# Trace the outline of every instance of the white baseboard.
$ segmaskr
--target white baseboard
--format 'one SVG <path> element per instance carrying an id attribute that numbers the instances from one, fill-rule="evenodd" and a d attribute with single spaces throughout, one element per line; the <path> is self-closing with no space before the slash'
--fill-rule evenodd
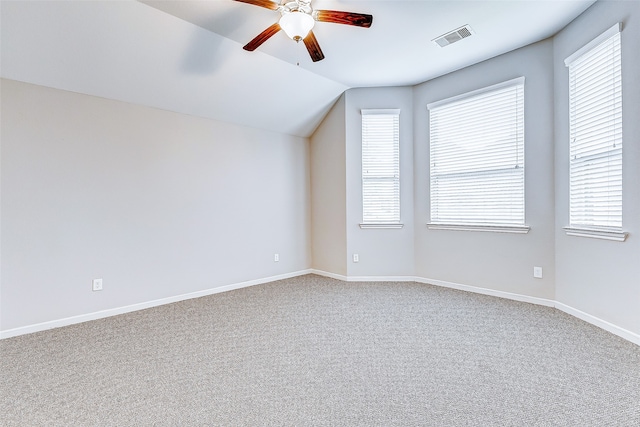
<path id="1" fill-rule="evenodd" d="M 347 282 L 384 282 L 388 281 L 405 282 L 412 282 L 416 279 L 412 276 L 346 276 L 324 271 L 322 270 L 311 269 L 310 273 L 339 280 Z"/>
<path id="2" fill-rule="evenodd" d="M 411 276 L 349 276 L 348 281 L 351 282 L 388 282 L 392 281 L 399 282 L 415 282 L 415 278 Z"/>
<path id="3" fill-rule="evenodd" d="M 310 269 L 289 273 L 258 279 L 236 283 L 180 295 L 109 309 L 40 323 L 11 329 L 0 332 L 0 339 L 8 338 L 65 326 L 108 317 L 172 303 L 229 291 L 252 286 L 299 276 L 312 273 Z"/>
<path id="4" fill-rule="evenodd" d="M 415 280 L 420 283 L 430 284 L 440 286 L 471 292 L 494 296 L 524 302 L 556 308 L 564 312 L 616 335 L 637 345 L 640 345 L 640 335 L 627 330 L 597 317 L 581 311 L 558 301 L 536 297 L 483 288 L 431 279 L 416 277 Z"/>
<path id="5" fill-rule="evenodd" d="M 592 315 L 556 301 L 555 303 L 555 307 L 560 310 L 584 321 L 621 337 L 635 344 L 640 346 L 640 335 L 632 332 Z"/>
<path id="6" fill-rule="evenodd" d="M 562 303 L 555 300 L 548 299 L 490 289 L 427 278 L 414 276 L 345 276 L 320 270 L 311 269 L 310 273 L 332 278 L 348 282 L 359 281 L 413 281 L 419 283 L 427 284 L 498 297 L 528 303 L 555 308 L 589 323 L 616 335 L 637 345 L 640 345 L 640 335 L 615 325 L 611 323 Z"/>
<path id="7" fill-rule="evenodd" d="M 324 270 L 311 269 L 309 273 L 314 274 L 338 280 L 345 281 L 345 282 L 349 281 L 347 276 L 342 275 L 334 273 L 323 271 Z"/>
<path id="8" fill-rule="evenodd" d="M 543 306 L 554 307 L 555 301 L 548 299 L 513 293 L 468 285 L 459 284 L 435 279 L 431 279 L 419 277 L 415 277 L 416 282 L 466 291 L 469 292 L 493 296 L 517 301 L 530 303 Z"/>
<path id="9" fill-rule="evenodd" d="M 556 308 L 564 312 L 603 329 L 635 344 L 640 346 L 640 335 L 567 305 L 554 300 L 461 284 L 434 279 L 412 276 L 346 276 L 315 269 L 308 269 L 295 272 L 242 282 L 222 286 L 204 290 L 106 310 L 25 326 L 4 331 L 0 331 L 0 339 L 7 338 L 108 317 L 162 305 L 252 286 L 309 274 L 315 274 L 347 282 L 366 281 L 384 282 L 389 281 L 414 282 L 455 289 Z"/>

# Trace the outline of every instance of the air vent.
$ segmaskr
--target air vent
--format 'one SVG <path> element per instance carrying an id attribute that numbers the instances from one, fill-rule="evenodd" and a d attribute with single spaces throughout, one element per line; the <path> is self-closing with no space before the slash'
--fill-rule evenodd
<path id="1" fill-rule="evenodd" d="M 463 39 L 471 36 L 474 32 L 469 25 L 466 25 L 457 29 L 444 34 L 432 40 L 441 47 L 444 47 Z"/>

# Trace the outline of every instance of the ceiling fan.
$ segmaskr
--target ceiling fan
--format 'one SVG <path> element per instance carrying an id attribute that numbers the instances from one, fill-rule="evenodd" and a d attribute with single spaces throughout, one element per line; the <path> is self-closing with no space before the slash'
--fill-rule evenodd
<path id="1" fill-rule="evenodd" d="M 314 63 L 324 59 L 324 55 L 313 33 L 312 29 L 316 21 L 321 22 L 326 22 L 370 28 L 373 19 L 372 15 L 350 12 L 327 10 L 314 10 L 311 5 L 311 0 L 283 0 L 279 3 L 269 0 L 234 0 L 277 11 L 281 14 L 280 20 L 266 29 L 242 48 L 248 51 L 253 51 L 275 34 L 282 30 L 292 39 L 297 42 L 303 41 Z"/>

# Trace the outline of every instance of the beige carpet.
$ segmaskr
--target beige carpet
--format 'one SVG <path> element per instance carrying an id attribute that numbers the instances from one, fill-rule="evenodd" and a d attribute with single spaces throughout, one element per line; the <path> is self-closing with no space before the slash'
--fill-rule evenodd
<path id="1" fill-rule="evenodd" d="M 0 426 L 11 426 L 543 426 L 640 426 L 640 347 L 554 309 L 415 283 L 348 283 L 310 275 L 0 341 Z"/>

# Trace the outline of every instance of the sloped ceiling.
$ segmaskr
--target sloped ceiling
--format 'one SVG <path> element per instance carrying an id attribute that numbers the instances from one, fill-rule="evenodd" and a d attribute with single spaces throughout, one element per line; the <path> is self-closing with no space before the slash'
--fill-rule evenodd
<path id="1" fill-rule="evenodd" d="M 312 133 L 337 98 L 349 87 L 412 85 L 549 37 L 562 28 L 592 4 L 594 0 L 538 1 L 399 1 L 313 0 L 314 8 L 363 12 L 375 15 L 370 29 L 318 22 L 314 31 L 326 56 L 325 60 L 312 64 L 302 44 L 296 44 L 280 32 L 254 52 L 246 52 L 241 47 L 278 18 L 277 12 L 230 0 L 170 1 L 4 1 L 0 3 L 1 25 L 1 76 L 6 78 L 255 127 L 261 129 L 306 137 Z M 474 36 L 441 49 L 429 40 L 465 24 L 472 25 Z"/>

